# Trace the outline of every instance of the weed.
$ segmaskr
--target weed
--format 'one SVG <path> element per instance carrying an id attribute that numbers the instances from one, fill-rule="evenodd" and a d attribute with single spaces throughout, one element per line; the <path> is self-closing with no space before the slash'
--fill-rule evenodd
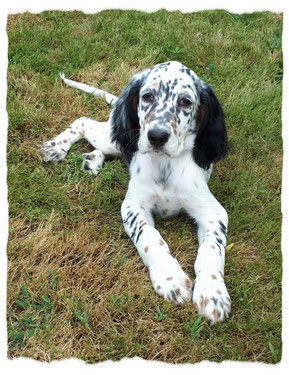
<path id="1" fill-rule="evenodd" d="M 204 320 L 203 316 L 198 316 L 194 323 L 191 325 L 188 323 L 184 323 L 184 327 L 190 334 L 191 341 L 197 338 L 204 327 Z"/>
<path id="2" fill-rule="evenodd" d="M 81 307 L 80 305 L 79 307 L 79 303 L 75 301 L 73 301 L 74 313 L 74 314 L 76 318 L 80 323 L 82 325 L 88 330 L 90 330 L 89 324 L 87 318 L 88 309 L 87 306 L 85 307 L 83 313 Z"/>
<path id="3" fill-rule="evenodd" d="M 275 33 L 273 35 L 273 41 L 271 47 L 271 51 L 273 52 L 280 44 L 280 38 L 277 37 Z"/>
<path id="4" fill-rule="evenodd" d="M 154 317 L 156 321 L 162 321 L 166 316 L 166 314 L 160 311 L 159 307 L 157 310 L 157 312 Z"/>
<path id="5" fill-rule="evenodd" d="M 23 284 L 21 286 L 21 293 L 20 298 L 14 301 L 13 306 L 18 309 L 18 313 L 14 312 L 10 309 L 7 309 L 9 321 L 8 328 L 8 338 L 10 342 L 9 348 L 13 348 L 18 345 L 23 348 L 25 347 L 25 340 L 35 334 L 39 330 L 43 330 L 48 323 L 48 321 L 52 319 L 55 311 L 55 307 L 47 294 L 43 295 L 39 300 L 31 299 L 28 292 Z"/>
<path id="6" fill-rule="evenodd" d="M 51 281 L 51 285 L 54 290 L 57 285 L 59 276 L 60 275 L 55 275 L 50 269 L 45 270 L 50 274 L 52 279 Z"/>
<path id="7" fill-rule="evenodd" d="M 272 344 L 271 343 L 270 341 L 268 344 L 269 349 L 272 354 L 272 355 L 274 362 L 275 363 L 279 362 L 279 359 L 277 354 Z"/>

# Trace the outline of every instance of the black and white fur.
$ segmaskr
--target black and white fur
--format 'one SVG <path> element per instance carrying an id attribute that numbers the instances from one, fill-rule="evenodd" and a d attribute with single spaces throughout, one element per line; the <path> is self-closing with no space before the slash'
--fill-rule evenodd
<path id="1" fill-rule="evenodd" d="M 66 84 L 97 96 L 102 96 L 113 106 L 108 122 L 102 123 L 86 118 L 81 118 L 72 123 L 65 131 L 42 146 L 42 153 L 45 161 L 60 161 L 65 157 L 72 144 L 83 138 L 92 144 L 95 150 L 84 156 L 83 169 L 97 175 L 107 155 L 124 156 L 129 166 L 130 178 L 128 189 L 121 210 L 125 230 L 135 245 L 144 263 L 148 268 L 152 284 L 156 292 L 163 297 L 176 303 L 192 301 L 198 313 L 202 314 L 212 323 L 220 321 L 229 316 L 231 303 L 224 280 L 224 270 L 227 226 L 228 222 L 227 213 L 214 197 L 207 186 L 213 163 L 226 156 L 228 149 L 227 135 L 222 108 L 211 87 L 200 80 L 194 72 L 177 62 L 167 62 L 152 67 L 134 76 L 118 98 L 105 92 L 77 82 L 62 78 Z M 179 213 L 184 210 L 197 224 L 199 246 L 194 268 L 196 277 L 193 283 L 185 273 L 178 262 L 171 254 L 167 244 L 155 227 L 153 213 L 165 217 Z"/>

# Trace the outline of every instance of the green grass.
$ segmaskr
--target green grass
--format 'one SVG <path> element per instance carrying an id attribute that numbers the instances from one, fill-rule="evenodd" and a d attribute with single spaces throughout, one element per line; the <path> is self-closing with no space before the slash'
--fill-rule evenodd
<path id="1" fill-rule="evenodd" d="M 9 318 L 8 325 L 8 334 L 10 341 L 9 349 L 19 346 L 24 349 L 25 345 L 25 340 L 27 337 L 36 336 L 39 330 L 45 330 L 49 329 L 49 323 L 53 317 L 55 311 L 55 307 L 51 302 L 47 294 L 43 295 L 39 300 L 32 300 L 24 285 L 21 283 L 21 294 L 19 299 L 15 300 L 13 306 L 16 313 L 8 309 Z"/>
<path id="2" fill-rule="evenodd" d="M 281 281 L 282 277 L 281 234 L 281 189 L 282 159 L 281 114 L 283 68 L 282 51 L 282 15 L 266 12 L 235 14 L 220 10 L 184 14 L 162 10 L 150 14 L 137 11 L 106 10 L 94 15 L 77 12 L 46 11 L 39 14 L 24 13 L 8 16 L 9 50 L 7 107 L 9 118 L 7 155 L 9 198 L 8 281 L 7 285 L 8 353 L 9 358 L 24 356 L 44 361 L 75 357 L 90 363 L 136 356 L 173 363 L 193 363 L 203 360 L 217 361 L 228 360 L 278 363 L 282 352 L 281 327 Z M 235 243 L 226 256 L 225 279 L 232 301 L 231 319 L 212 327 L 196 314 L 191 304 L 176 306 L 158 297 L 152 289 L 148 273 L 123 229 L 119 210 L 129 179 L 127 169 L 120 160 L 107 161 L 97 177 L 81 173 L 82 154 L 91 149 L 84 141 L 77 144 L 59 165 L 44 164 L 39 152 L 41 143 L 58 134 L 77 118 L 84 116 L 106 121 L 110 108 L 102 100 L 65 87 L 59 78 L 59 73 L 64 72 L 67 77 L 100 87 L 118 95 L 134 73 L 154 64 L 175 59 L 193 69 L 201 78 L 211 84 L 225 111 L 230 145 L 230 155 L 215 166 L 208 186 L 229 214 L 228 244 Z M 193 268 L 197 247 L 194 224 L 186 217 L 181 215 L 165 221 L 156 218 L 157 226 L 185 271 L 193 278 Z"/>

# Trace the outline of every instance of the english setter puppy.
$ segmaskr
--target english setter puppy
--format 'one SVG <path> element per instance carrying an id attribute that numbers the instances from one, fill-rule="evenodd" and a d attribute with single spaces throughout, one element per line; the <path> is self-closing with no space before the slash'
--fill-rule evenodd
<path id="1" fill-rule="evenodd" d="M 211 172 L 213 163 L 226 156 L 228 149 L 227 135 L 222 108 L 211 87 L 199 79 L 194 72 L 178 62 L 165 62 L 152 67 L 134 76 L 122 92 L 119 98 L 90 86 L 62 78 L 67 85 L 105 98 L 113 107 L 108 121 L 101 123 L 88 118 L 78 118 L 64 132 L 42 145 L 42 153 L 45 161 L 57 162 L 65 157 L 72 144 L 84 138 L 96 149 L 84 156 L 83 169 L 94 174 L 99 172 L 107 155 L 124 157 L 129 167 L 130 179 L 126 196 L 121 207 L 124 229 L 133 242 L 149 272 L 153 287 L 158 294 L 166 299 L 176 303 L 192 301 L 196 311 L 213 324 L 229 316 L 231 303 L 224 280 L 224 268 L 228 217 L 225 210 L 211 193 L 207 185 Z M 194 266 L 195 280 L 191 281 L 178 262 L 171 254 L 168 246 L 154 225 L 153 213 L 165 217 L 179 213 L 184 210 L 196 223 L 199 246 Z"/>

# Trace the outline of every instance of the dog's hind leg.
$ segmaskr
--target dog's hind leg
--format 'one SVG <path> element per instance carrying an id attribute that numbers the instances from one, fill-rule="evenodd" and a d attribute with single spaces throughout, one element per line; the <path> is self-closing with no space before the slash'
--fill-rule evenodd
<path id="1" fill-rule="evenodd" d="M 102 159 L 102 164 L 104 159 L 105 155 L 119 156 L 120 152 L 116 147 L 116 145 L 110 141 L 110 122 L 100 122 L 87 118 L 82 117 L 73 122 L 67 129 L 57 136 L 43 144 L 41 148 L 41 152 L 45 161 L 48 162 L 58 162 L 65 158 L 72 145 L 81 139 L 86 139 L 96 150 L 101 152 L 102 156 L 98 159 Z"/>

